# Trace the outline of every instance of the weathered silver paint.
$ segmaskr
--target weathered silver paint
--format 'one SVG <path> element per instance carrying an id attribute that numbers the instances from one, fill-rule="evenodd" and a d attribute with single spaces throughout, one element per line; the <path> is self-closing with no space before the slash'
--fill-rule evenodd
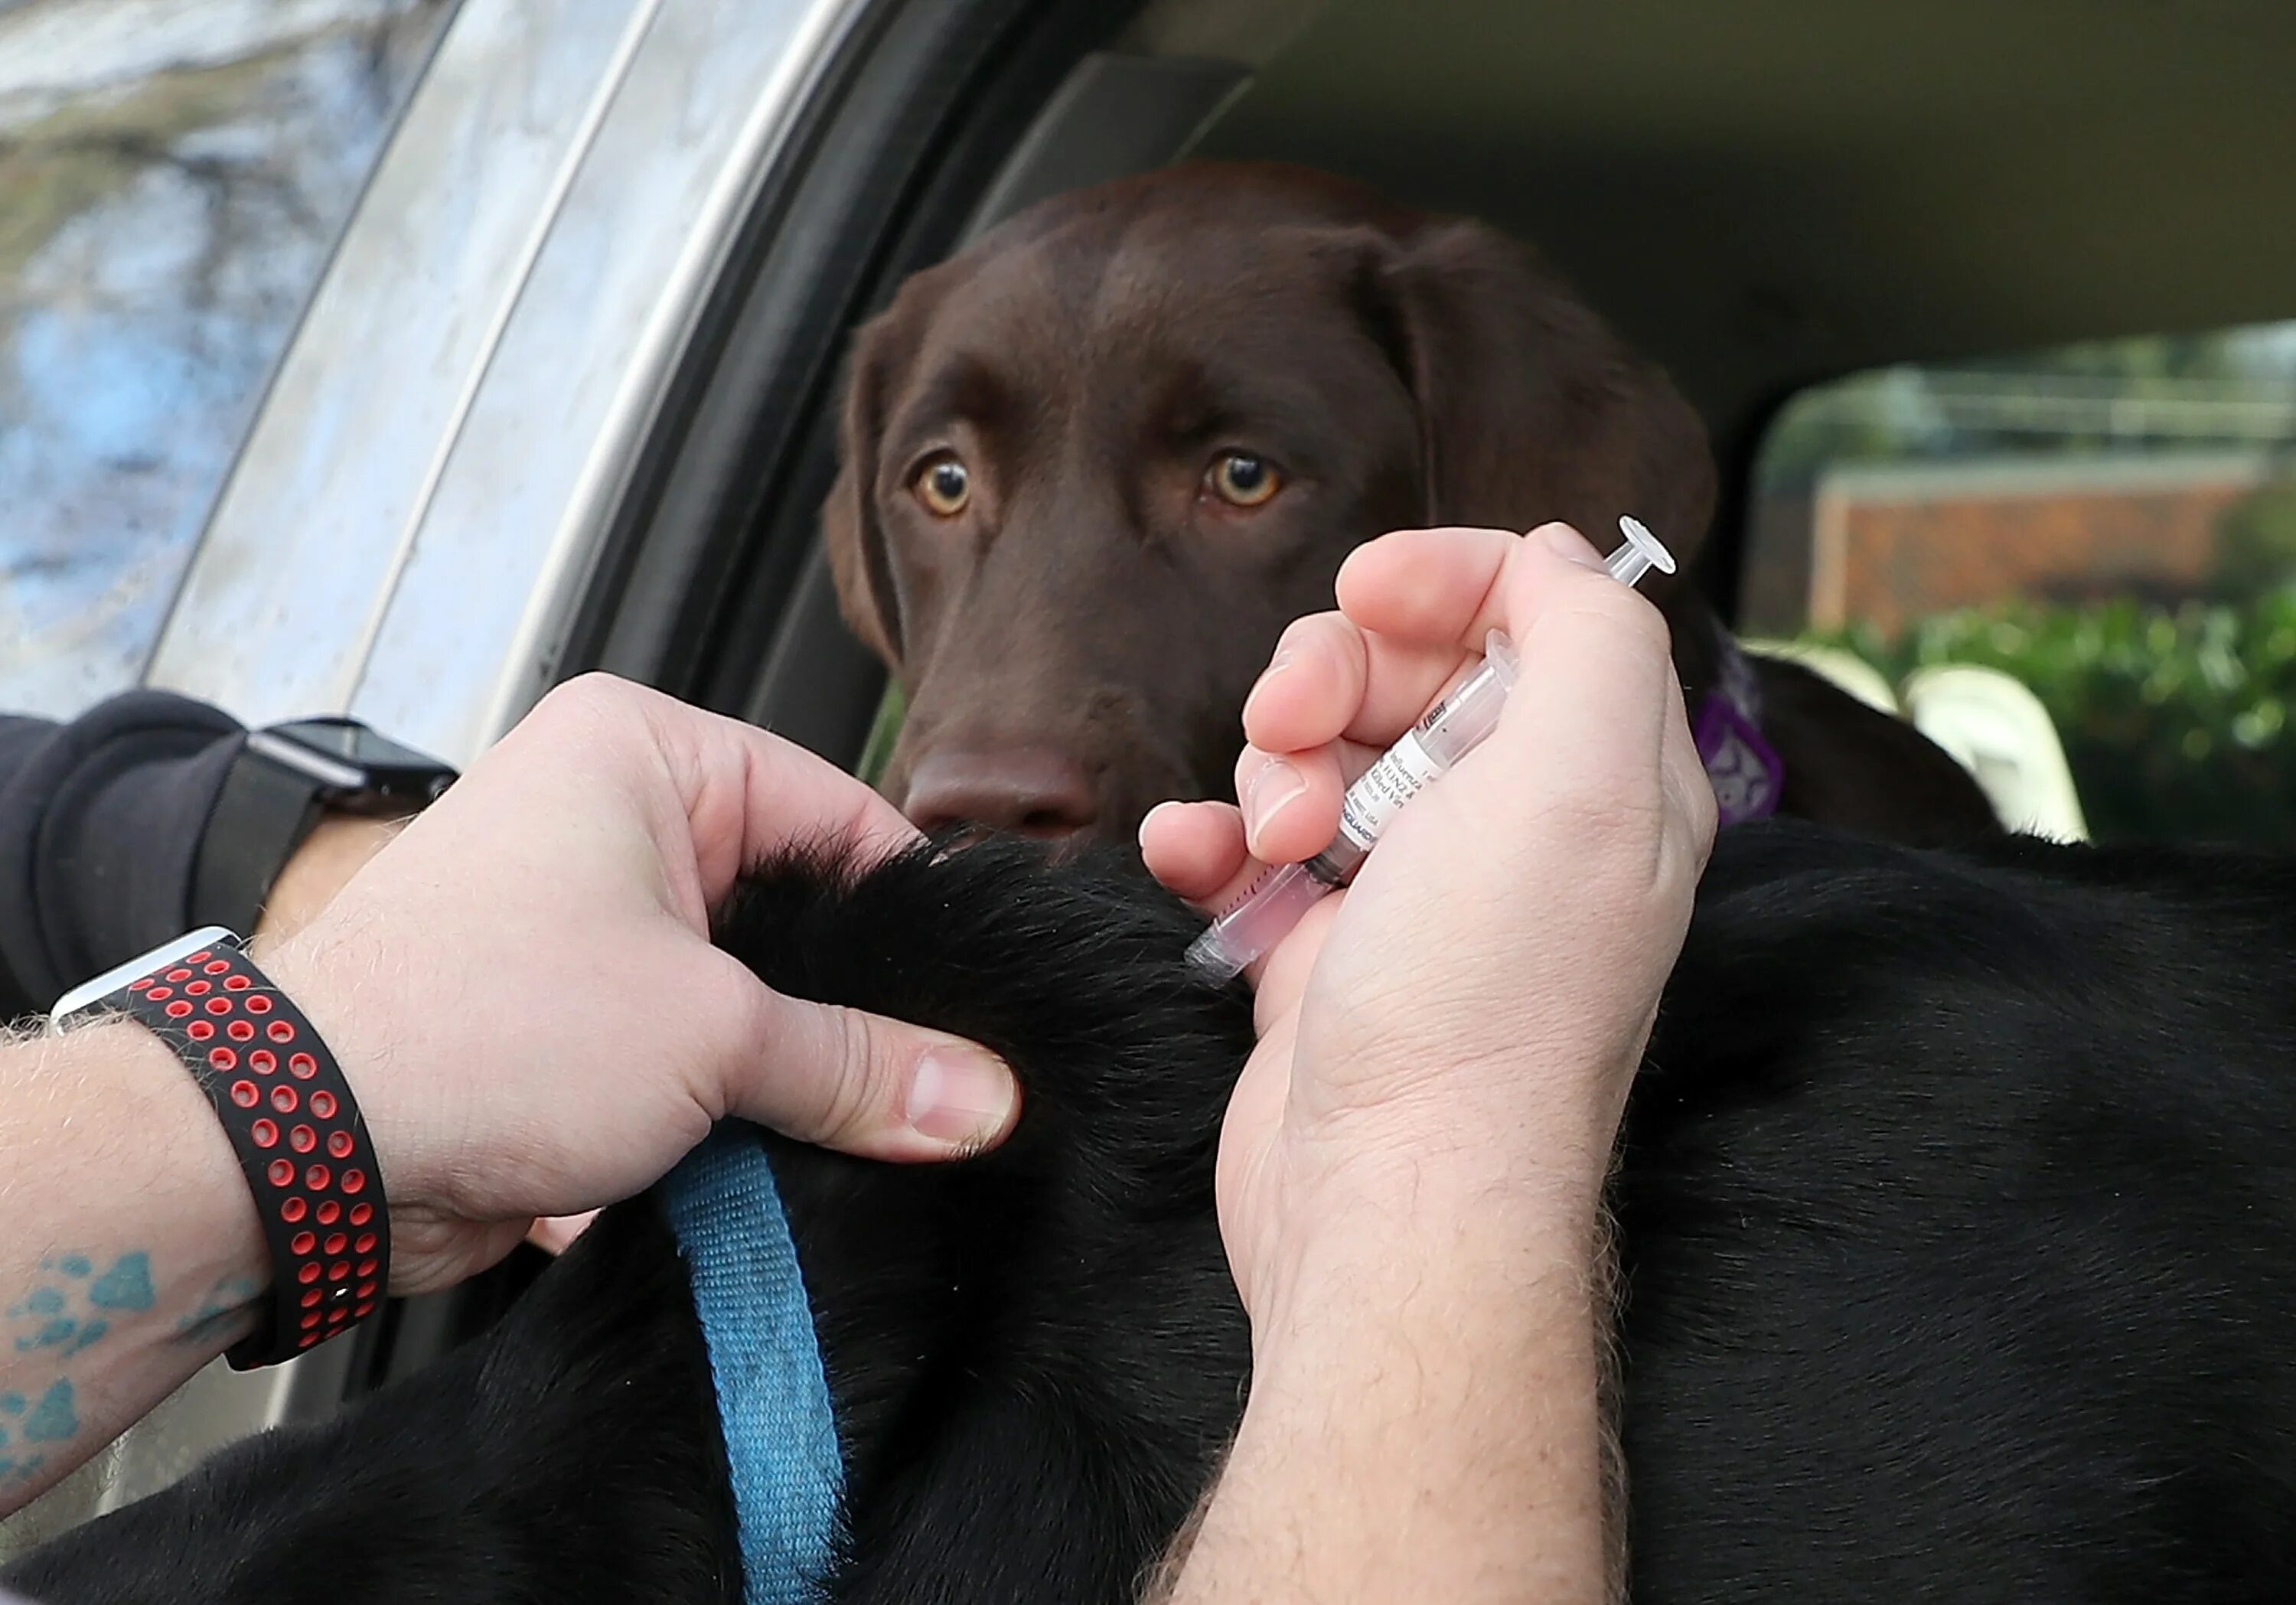
<path id="1" fill-rule="evenodd" d="M 354 710 L 422 749 L 462 755 L 476 750 L 520 717 L 553 678 L 561 640 L 633 457 L 740 224 L 854 7 L 837 0 L 755 0 L 717 5 L 666 0 L 567 196 L 448 460 L 354 699 Z"/>
<path id="2" fill-rule="evenodd" d="M 151 683 L 208 697 L 251 723 L 348 708 L 373 620 L 427 500 L 427 484 L 478 384 L 601 106 L 612 94 L 617 62 L 634 47 L 642 0 L 578 0 L 559 4 L 471 0 L 460 12 L 415 94 L 289 351 L 210 523 L 147 676 Z"/>
<path id="3" fill-rule="evenodd" d="M 466 762 L 541 691 L 555 633 L 574 599 L 635 446 L 741 216 L 856 0 L 468 0 L 414 100 L 294 342 L 207 533 L 151 667 L 149 681 L 210 698 L 250 721 L 349 710 L 453 761 Z"/>

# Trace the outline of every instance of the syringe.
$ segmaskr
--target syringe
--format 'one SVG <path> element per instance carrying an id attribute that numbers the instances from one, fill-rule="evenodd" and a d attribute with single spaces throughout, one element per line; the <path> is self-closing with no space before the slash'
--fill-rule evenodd
<path id="1" fill-rule="evenodd" d="M 1321 852 L 1305 862 L 1274 866 L 1190 946 L 1187 957 L 1198 968 L 1223 979 L 1238 974 L 1288 933 L 1312 904 L 1351 880 L 1392 817 L 1432 780 L 1446 773 L 1495 729 L 1518 667 L 1515 654 L 1503 633 L 1493 630 L 1481 665 L 1433 706 L 1344 793 L 1339 832 Z M 1626 516 L 1619 520 L 1625 540 L 1605 561 L 1609 575 L 1633 587 L 1653 568 L 1665 574 L 1676 572 L 1676 560 L 1641 521 Z"/>

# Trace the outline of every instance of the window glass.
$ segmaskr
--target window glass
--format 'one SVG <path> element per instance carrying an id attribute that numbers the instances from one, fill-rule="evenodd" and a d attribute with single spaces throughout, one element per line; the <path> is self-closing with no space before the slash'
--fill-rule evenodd
<path id="1" fill-rule="evenodd" d="M 1909 714 L 1988 780 L 1982 747 L 2030 786 L 2052 761 L 2006 693 L 1945 665 L 1998 671 L 2031 691 L 2054 729 L 2088 833 L 2098 839 L 2230 839 L 2296 848 L 2296 324 L 2115 341 L 1982 361 L 1874 371 L 1806 392 L 1781 413 L 1759 463 L 1742 619 L 1746 632 L 1876 668 Z"/>
<path id="2" fill-rule="evenodd" d="M 453 3 L 440 0 L 0 0 L 0 708 L 65 716 L 137 682 L 195 542 L 283 347 Z"/>

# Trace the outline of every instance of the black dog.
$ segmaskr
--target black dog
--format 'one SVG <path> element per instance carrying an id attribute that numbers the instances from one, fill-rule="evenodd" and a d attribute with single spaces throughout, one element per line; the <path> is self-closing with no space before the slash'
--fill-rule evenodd
<path id="1" fill-rule="evenodd" d="M 1643 1601 L 2262 1601 L 2296 1596 L 2296 870 L 2241 858 L 2004 845 L 1964 856 L 1915 853 L 1779 824 L 1725 836 L 1630 1108 L 1614 1194 L 1626 1296 L 1620 1320 L 1635 1595 Z M 950 856 L 922 852 L 859 879 L 802 861 L 768 868 L 725 920 L 723 941 L 776 987 L 964 1031 L 1005 1053 L 1027 1083 L 1026 1115 L 1004 1149 L 964 1166 L 897 1169 L 779 1144 L 773 1151 L 811 1293 L 847 1458 L 848 1531 L 824 1597 L 840 1601 L 1125 1601 L 1204 1487 L 1246 1387 L 1246 1345 L 1210 1212 L 1210 1169 L 1222 1105 L 1250 1033 L 1243 996 L 1192 978 L 1178 956 L 1195 922 L 1105 858 L 1047 869 L 1027 848 L 996 843 Z M 41 1601 L 732 1601 L 741 1597 L 733 1515 L 705 1359 L 675 1250 L 651 1201 L 612 1210 L 486 1339 L 324 1427 L 276 1433 L 223 1454 L 181 1486 L 57 1540 L 4 1579 Z"/>

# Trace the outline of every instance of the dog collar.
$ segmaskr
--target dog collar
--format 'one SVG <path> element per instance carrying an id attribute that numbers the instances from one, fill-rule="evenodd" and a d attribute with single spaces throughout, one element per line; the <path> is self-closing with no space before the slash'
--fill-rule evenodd
<path id="1" fill-rule="evenodd" d="M 795 1248 L 766 1154 L 753 1130 L 731 1122 L 720 1126 L 666 1177 L 661 1189 L 668 1220 L 689 1272 L 693 1300 L 709 1353 L 738 1521 L 746 1605 L 814 1605 L 833 1556 L 842 1467 L 831 1398 Z"/>
<path id="2" fill-rule="evenodd" d="M 1717 798 L 1718 824 L 1724 827 L 1771 815 L 1778 807 L 1784 774 L 1783 760 L 1760 731 L 1761 701 L 1759 687 L 1750 661 L 1726 633 L 1717 631 L 1718 666 L 1716 688 L 1702 701 L 1693 728 L 1696 749 Z"/>

